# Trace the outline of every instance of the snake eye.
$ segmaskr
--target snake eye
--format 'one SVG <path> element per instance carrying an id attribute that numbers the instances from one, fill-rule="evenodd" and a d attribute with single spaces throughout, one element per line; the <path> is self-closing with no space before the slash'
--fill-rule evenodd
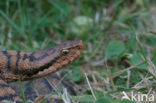
<path id="1" fill-rule="evenodd" d="M 66 54 L 70 51 L 68 49 L 64 49 L 63 47 L 62 52 L 64 54 Z"/>

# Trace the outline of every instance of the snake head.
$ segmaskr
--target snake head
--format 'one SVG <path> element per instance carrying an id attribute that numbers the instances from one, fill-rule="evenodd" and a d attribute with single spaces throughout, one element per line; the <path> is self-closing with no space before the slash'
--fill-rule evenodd
<path id="1" fill-rule="evenodd" d="M 37 78 L 42 77 L 46 75 L 50 74 L 56 71 L 61 68 L 61 67 L 66 65 L 78 58 L 81 54 L 84 48 L 84 44 L 83 44 L 82 40 L 79 40 L 75 41 L 68 41 L 60 44 L 52 48 L 42 51 L 43 52 L 45 53 L 46 51 L 49 56 L 46 59 L 45 57 L 46 63 L 44 61 L 41 63 L 39 64 L 46 64 L 46 68 L 45 66 L 41 66 L 45 68 L 39 69 L 41 70 L 34 74 L 33 74 L 32 78 Z M 42 54 L 41 52 L 40 54 Z"/>
<path id="2" fill-rule="evenodd" d="M 63 43 L 58 46 L 58 48 L 61 48 L 57 50 L 60 50 L 60 55 L 62 55 L 64 60 L 66 59 L 70 61 L 72 61 L 80 56 L 84 48 L 84 44 L 83 44 L 82 40 L 78 40 L 80 41 L 68 41 Z"/>

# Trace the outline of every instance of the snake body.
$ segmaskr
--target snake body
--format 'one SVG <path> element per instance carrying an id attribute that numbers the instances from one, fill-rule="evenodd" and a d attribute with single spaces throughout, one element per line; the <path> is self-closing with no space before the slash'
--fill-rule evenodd
<path id="1" fill-rule="evenodd" d="M 7 83 L 10 82 L 17 81 L 20 76 L 21 81 L 22 80 L 28 80 L 36 78 L 39 78 L 50 74 L 56 71 L 63 66 L 68 64 L 78 58 L 81 54 L 84 48 L 83 42 L 80 40 L 76 41 L 68 41 L 60 44 L 54 47 L 43 50 L 38 51 L 30 53 L 22 52 L 23 51 L 9 50 L 1 51 L 0 54 L 0 102 L 4 101 L 2 100 L 16 101 L 16 103 L 22 103 L 22 102 L 21 98 L 17 96 L 16 92 L 10 87 L 9 87 Z"/>

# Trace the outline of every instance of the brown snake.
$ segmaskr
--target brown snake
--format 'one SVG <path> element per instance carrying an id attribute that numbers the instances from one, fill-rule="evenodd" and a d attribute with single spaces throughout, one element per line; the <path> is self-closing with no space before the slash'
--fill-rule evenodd
<path id="1" fill-rule="evenodd" d="M 77 41 L 68 41 L 54 47 L 43 50 L 38 51 L 30 53 L 23 52 L 14 50 L 10 50 L 2 51 L 0 53 L 0 103 L 3 103 L 2 100 L 16 101 L 16 103 L 23 103 L 21 99 L 21 98 L 18 97 L 16 93 L 12 88 L 8 86 L 7 82 L 17 81 L 20 76 L 21 81 L 22 80 L 27 80 L 31 79 L 38 78 L 45 76 L 57 71 L 57 70 L 65 65 L 66 65 L 78 58 L 81 54 L 84 48 L 84 45 L 81 39 Z"/>

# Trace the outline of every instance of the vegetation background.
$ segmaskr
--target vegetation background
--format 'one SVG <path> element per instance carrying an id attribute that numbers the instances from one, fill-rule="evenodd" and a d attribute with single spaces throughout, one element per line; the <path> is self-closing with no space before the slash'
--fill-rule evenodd
<path id="1" fill-rule="evenodd" d="M 0 2 L 0 50 L 11 49 L 25 51 L 33 51 L 47 48 L 68 40 L 83 40 L 85 45 L 85 49 L 81 57 L 75 62 L 67 66 L 68 70 L 72 71 L 72 73 L 68 73 L 67 78 L 70 78 L 75 84 L 74 88 L 78 87 L 82 90 L 77 92 L 77 96 L 70 96 L 71 100 L 75 103 L 133 103 L 136 101 L 121 100 L 123 90 L 127 93 L 133 91 L 145 94 L 155 93 L 156 87 L 156 66 L 155 68 L 156 60 L 156 0 L 4 0 Z M 86 77 L 88 78 L 88 83 L 86 78 Z"/>

